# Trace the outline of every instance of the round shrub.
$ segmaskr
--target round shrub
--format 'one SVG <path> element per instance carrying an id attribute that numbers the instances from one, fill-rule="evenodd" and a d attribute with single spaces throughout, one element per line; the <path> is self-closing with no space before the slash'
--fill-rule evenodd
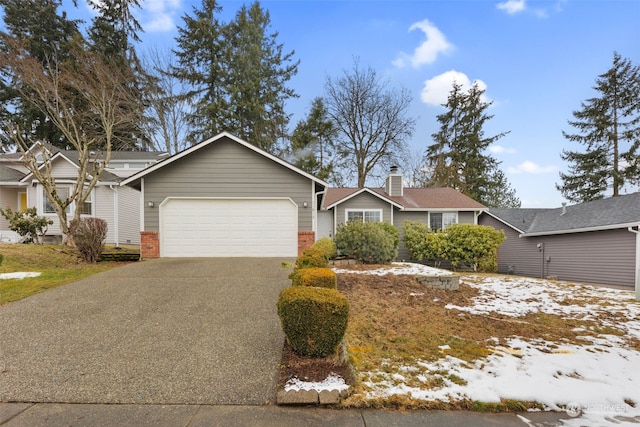
<path id="1" fill-rule="evenodd" d="M 339 226 L 335 238 L 336 245 L 339 252 L 344 255 L 366 263 L 388 263 L 397 258 L 399 242 L 399 234 L 396 228 L 392 224 L 377 222 L 366 222 L 352 221 Z"/>
<path id="2" fill-rule="evenodd" d="M 335 272 L 328 268 L 323 268 L 314 267 L 310 268 L 298 269 L 292 278 L 293 286 L 309 286 L 326 288 L 337 289 L 337 280 Z"/>
<path id="3" fill-rule="evenodd" d="M 302 255 L 297 259 L 295 265 L 295 269 L 298 269 L 314 267 L 326 268 L 329 264 L 328 259 L 324 251 L 318 248 L 314 248 L 312 247 L 303 251 Z"/>
<path id="4" fill-rule="evenodd" d="M 345 334 L 349 315 L 349 305 L 347 300 L 341 293 L 334 289 L 298 286 L 287 288 L 281 291 L 277 304 L 277 308 L 283 330 L 289 343 L 297 354 L 304 356 L 319 357 L 325 357 L 334 353 Z"/>
<path id="5" fill-rule="evenodd" d="M 337 251 L 335 242 L 331 238 L 325 237 L 320 239 L 313 244 L 311 248 L 314 249 L 319 249 L 324 252 L 326 257 L 329 259 L 334 259 L 337 255 Z"/>

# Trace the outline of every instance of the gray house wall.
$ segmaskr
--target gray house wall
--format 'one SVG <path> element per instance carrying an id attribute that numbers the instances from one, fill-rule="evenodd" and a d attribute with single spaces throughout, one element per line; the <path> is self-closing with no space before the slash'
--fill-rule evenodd
<path id="1" fill-rule="evenodd" d="M 145 176 L 144 181 L 144 230 L 149 231 L 159 231 L 159 204 L 168 197 L 290 197 L 298 206 L 298 231 L 311 231 L 313 227 L 312 213 L 313 185 L 311 180 L 227 138 L 222 138 Z M 150 201 L 154 202 L 154 207 L 147 206 Z M 301 207 L 306 201 L 308 208 Z"/>
<path id="2" fill-rule="evenodd" d="M 482 215 L 480 223 L 504 230 L 508 240 L 498 250 L 498 269 L 500 273 L 510 273 L 509 265 L 513 267 L 513 273 L 535 277 L 546 277 L 553 276 L 561 280 L 626 286 L 633 287 L 635 282 L 635 234 L 630 232 L 625 228 L 618 229 L 542 236 L 520 237 L 518 232 L 487 215 Z M 536 247 L 541 243 L 541 248 Z"/>
<path id="3" fill-rule="evenodd" d="M 498 230 L 504 231 L 506 237 L 505 241 L 498 250 L 498 272 L 504 274 L 514 274 L 533 277 L 542 277 L 542 253 L 536 246 L 539 241 L 519 237 L 520 233 L 505 224 L 486 214 L 482 214 L 479 218 L 479 224 L 490 226 Z"/>
<path id="4" fill-rule="evenodd" d="M 346 222 L 346 210 L 351 209 L 382 209 L 382 221 L 392 223 L 392 205 L 384 201 L 377 197 L 366 192 L 364 192 L 351 198 L 335 207 L 337 210 L 336 227 Z"/>

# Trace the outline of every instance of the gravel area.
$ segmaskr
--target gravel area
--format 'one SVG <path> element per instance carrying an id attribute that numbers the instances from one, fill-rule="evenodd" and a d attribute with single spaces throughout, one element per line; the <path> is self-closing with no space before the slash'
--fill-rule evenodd
<path id="1" fill-rule="evenodd" d="M 281 267 L 282 259 L 204 258 L 200 259 L 157 259 L 128 265 L 0 307 L 2 338 L 0 342 L 0 401 L 25 402 L 185 404 L 263 404 L 275 401 L 275 386 L 284 338 L 277 315 L 275 305 L 279 291 L 288 285 L 287 270 Z"/>

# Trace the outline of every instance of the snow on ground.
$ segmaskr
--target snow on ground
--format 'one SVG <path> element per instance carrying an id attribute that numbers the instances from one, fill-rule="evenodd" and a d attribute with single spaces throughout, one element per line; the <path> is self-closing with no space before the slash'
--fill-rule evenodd
<path id="1" fill-rule="evenodd" d="M 41 272 L 16 272 L 12 273 L 4 273 L 0 274 L 0 280 L 13 279 L 21 279 L 31 277 L 35 277 L 40 276 Z"/>
<path id="2" fill-rule="evenodd" d="M 626 346 L 624 337 L 608 335 L 582 337 L 591 344 L 581 345 L 564 342 L 550 342 L 540 339 L 526 341 L 516 336 L 504 342 L 502 346 L 490 347 L 491 355 L 471 363 L 446 355 L 434 362 L 418 360 L 413 364 L 397 367 L 392 374 L 384 367 L 379 371 L 361 373 L 363 382 L 369 389 L 368 398 L 410 394 L 413 398 L 429 400 L 469 399 L 485 402 L 499 402 L 501 398 L 538 402 L 548 410 L 563 411 L 567 414 L 562 424 L 567 426 L 640 425 L 640 353 Z M 631 291 L 521 277 L 499 276 L 492 277 L 468 276 L 461 282 L 478 289 L 479 293 L 468 306 L 447 305 L 446 308 L 477 314 L 494 313 L 514 317 L 538 312 L 585 320 L 597 320 L 598 324 L 624 331 L 627 337 L 640 338 L 640 303 L 634 301 L 635 294 Z M 335 273 L 379 274 L 443 275 L 451 272 L 411 263 L 394 263 L 393 267 L 374 270 L 357 271 L 335 268 Z M 434 384 L 433 378 L 438 376 L 442 379 L 443 386 L 439 388 L 420 388 L 421 383 Z M 296 382 L 295 387 L 322 390 L 311 383 Z"/>
<path id="3" fill-rule="evenodd" d="M 451 271 L 431 267 L 420 264 L 404 262 L 393 262 L 390 267 L 385 267 L 369 270 L 358 270 L 335 268 L 332 270 L 337 274 L 343 274 L 347 273 L 354 274 L 360 274 L 379 275 L 381 276 L 390 274 L 405 275 L 413 275 L 436 276 L 452 275 Z"/>
<path id="4" fill-rule="evenodd" d="M 336 390 L 341 391 L 346 390 L 350 387 L 346 383 L 343 378 L 336 374 L 331 374 L 323 382 L 308 382 L 302 381 L 296 378 L 293 378 L 286 383 L 284 389 L 286 391 L 315 390 L 319 392 L 325 390 L 331 391 L 332 390 Z"/>

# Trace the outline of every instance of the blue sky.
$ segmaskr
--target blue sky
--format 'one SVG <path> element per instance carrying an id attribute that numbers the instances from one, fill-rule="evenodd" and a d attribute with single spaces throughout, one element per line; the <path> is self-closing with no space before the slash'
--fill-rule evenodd
<path id="1" fill-rule="evenodd" d="M 583 101 L 597 94 L 592 89 L 597 76 L 610 69 L 614 51 L 640 65 L 640 0 L 571 0 L 549 1 L 516 0 L 330 1 L 267 0 L 260 2 L 271 14 L 272 27 L 286 51 L 295 50 L 295 58 L 300 59 L 299 72 L 289 83 L 301 97 L 288 103 L 288 112 L 293 115 L 291 126 L 304 117 L 313 98 L 322 95 L 326 76 L 337 76 L 353 66 L 353 58 L 358 57 L 362 66 L 372 66 L 394 86 L 407 88 L 414 97 L 410 114 L 418 119 L 416 129 L 410 143 L 411 151 L 420 155 L 431 142 L 431 134 L 438 130 L 436 115 L 444 111 L 440 104 L 445 102 L 453 79 L 466 85 L 478 81 L 494 105 L 489 111 L 494 117 L 485 128 L 487 135 L 511 131 L 491 148 L 525 207 L 557 207 L 564 200 L 553 184 L 559 181 L 558 172 L 568 170 L 560 157 L 561 149 L 579 149 L 562 137 L 562 130 L 573 131 L 566 123 Z M 136 14 L 144 29 L 142 50 L 152 46 L 166 49 L 173 46 L 177 26 L 182 26 L 182 16 L 201 6 L 200 0 L 141 0 L 142 9 Z M 229 21 L 243 2 L 222 0 L 222 21 Z M 86 9 L 82 13 L 84 19 L 90 19 Z"/>

